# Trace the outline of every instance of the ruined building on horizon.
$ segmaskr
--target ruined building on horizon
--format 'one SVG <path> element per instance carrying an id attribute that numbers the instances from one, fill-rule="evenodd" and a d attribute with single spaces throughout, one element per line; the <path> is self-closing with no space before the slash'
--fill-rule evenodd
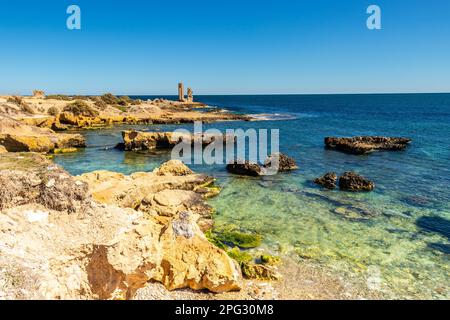
<path id="1" fill-rule="evenodd" d="M 184 90 L 184 84 L 180 82 L 179 84 L 178 82 L 178 100 L 181 102 L 193 102 L 193 91 L 191 88 L 187 88 L 187 98 L 185 97 Z"/>

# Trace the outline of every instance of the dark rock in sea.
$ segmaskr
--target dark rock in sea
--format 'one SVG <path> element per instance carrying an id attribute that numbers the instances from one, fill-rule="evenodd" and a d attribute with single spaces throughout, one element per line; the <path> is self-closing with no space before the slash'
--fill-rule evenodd
<path id="1" fill-rule="evenodd" d="M 227 165 L 226 168 L 230 173 L 241 175 L 252 176 L 259 176 L 263 174 L 263 171 L 260 165 L 256 163 L 252 163 L 248 161 L 241 162 L 235 161 L 234 162 Z"/>
<path id="2" fill-rule="evenodd" d="M 412 140 L 407 138 L 397 137 L 389 137 L 367 136 L 361 136 L 357 137 L 347 138 L 330 137 L 326 137 L 324 141 L 326 148 L 340 151 L 352 154 L 361 155 L 369 153 L 375 151 L 397 151 L 404 150 Z"/>
<path id="3" fill-rule="evenodd" d="M 235 161 L 227 165 L 226 168 L 230 173 L 241 175 L 252 176 L 256 176 L 271 175 L 271 173 L 275 173 L 285 171 L 290 171 L 298 168 L 296 165 L 295 160 L 281 153 L 275 153 L 266 159 L 263 166 L 257 163 L 248 162 L 248 160 L 244 161 Z"/>
<path id="4" fill-rule="evenodd" d="M 341 190 L 348 191 L 371 191 L 374 189 L 375 185 L 373 182 L 353 172 L 345 172 L 339 179 L 339 186 Z"/>
<path id="5" fill-rule="evenodd" d="M 278 172 L 287 171 L 298 169 L 298 168 L 294 159 L 284 154 L 280 153 L 274 153 L 265 160 L 264 165 L 265 168 L 271 168 L 277 170 Z"/>
<path id="6" fill-rule="evenodd" d="M 321 177 L 314 180 L 314 184 L 315 183 L 324 187 L 331 190 L 336 188 L 337 187 L 336 183 L 337 181 L 337 177 L 336 173 L 332 172 L 328 172 L 330 173 L 327 173 Z"/>
<path id="7" fill-rule="evenodd" d="M 121 143 L 117 143 L 114 147 L 114 149 L 120 150 L 123 151 L 125 150 L 125 145 L 122 141 Z"/>

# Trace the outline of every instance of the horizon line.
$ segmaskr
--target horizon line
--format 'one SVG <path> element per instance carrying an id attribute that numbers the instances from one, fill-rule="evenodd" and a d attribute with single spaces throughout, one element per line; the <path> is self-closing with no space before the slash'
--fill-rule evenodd
<path id="1" fill-rule="evenodd" d="M 428 92 L 423 92 L 347 92 L 342 92 L 306 93 L 222 93 L 194 94 L 194 98 L 196 96 L 259 96 L 282 95 L 385 95 L 428 94 L 450 94 L 450 91 L 432 91 Z M 54 95 L 77 96 L 100 96 L 107 93 L 110 93 L 117 96 L 179 96 L 175 93 L 165 94 L 128 94 L 107 92 L 101 93 L 92 94 L 70 93 L 62 93 L 46 92 L 45 95 Z M 32 96 L 32 94 L 15 94 L 1 93 L 0 96 Z"/>

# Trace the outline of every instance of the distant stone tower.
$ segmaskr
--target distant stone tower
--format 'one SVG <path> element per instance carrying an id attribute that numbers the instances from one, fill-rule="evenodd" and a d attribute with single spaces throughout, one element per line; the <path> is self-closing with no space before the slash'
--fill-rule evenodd
<path id="1" fill-rule="evenodd" d="M 187 101 L 189 102 L 193 102 L 193 90 L 191 88 L 187 88 Z"/>
<path id="2" fill-rule="evenodd" d="M 183 83 L 178 83 L 178 99 L 180 102 L 184 102 L 185 101 L 184 92 L 184 88 Z"/>
<path id="3" fill-rule="evenodd" d="M 45 98 L 45 92 L 41 90 L 34 90 L 33 93 L 33 97 L 38 98 Z"/>

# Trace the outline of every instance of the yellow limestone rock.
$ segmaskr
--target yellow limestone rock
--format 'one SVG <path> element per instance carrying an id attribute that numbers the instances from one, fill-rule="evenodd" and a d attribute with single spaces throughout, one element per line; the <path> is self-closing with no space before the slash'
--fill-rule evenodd
<path id="1" fill-rule="evenodd" d="M 130 299 L 138 289 L 143 287 L 150 281 L 160 281 L 169 289 L 183 288 L 206 289 L 215 292 L 220 292 L 240 289 L 242 278 L 240 271 L 233 260 L 222 250 L 217 248 L 206 239 L 197 224 L 198 215 L 185 212 L 169 217 L 150 215 L 128 208 L 121 208 L 113 204 L 100 204 L 92 200 L 87 189 L 95 178 L 98 186 L 109 189 L 111 181 L 132 180 L 144 175 L 130 176 L 106 172 L 88 175 L 86 183 L 79 178 L 74 178 L 41 156 L 37 157 L 30 153 L 20 155 L 10 154 L 0 157 L 0 179 L 2 183 L 11 182 L 6 193 L 0 193 L 0 297 L 8 299 Z M 169 177 L 162 177 L 149 173 L 145 178 L 156 177 L 164 180 L 150 185 L 162 188 L 170 183 Z M 125 188 L 126 184 L 119 184 L 119 188 Z M 170 176 L 176 180 L 182 177 Z M 15 176 L 17 181 L 10 181 Z"/>
<path id="2" fill-rule="evenodd" d="M 183 176 L 188 175 L 193 173 L 194 172 L 181 161 L 179 160 L 169 160 L 163 164 L 158 168 L 153 171 L 158 175 L 168 175 Z"/>
<path id="3" fill-rule="evenodd" d="M 227 254 L 223 250 L 216 247 L 208 241 L 195 222 L 191 214 L 187 212 L 181 212 L 177 219 L 172 220 L 164 230 L 160 238 L 162 243 L 163 255 L 160 269 L 161 273 L 153 279 L 160 281 L 170 290 L 187 287 L 194 289 L 200 289 L 207 288 L 211 291 L 216 292 L 222 292 L 236 290 L 240 290 L 242 283 L 241 270 L 234 260 L 230 259 Z"/>

